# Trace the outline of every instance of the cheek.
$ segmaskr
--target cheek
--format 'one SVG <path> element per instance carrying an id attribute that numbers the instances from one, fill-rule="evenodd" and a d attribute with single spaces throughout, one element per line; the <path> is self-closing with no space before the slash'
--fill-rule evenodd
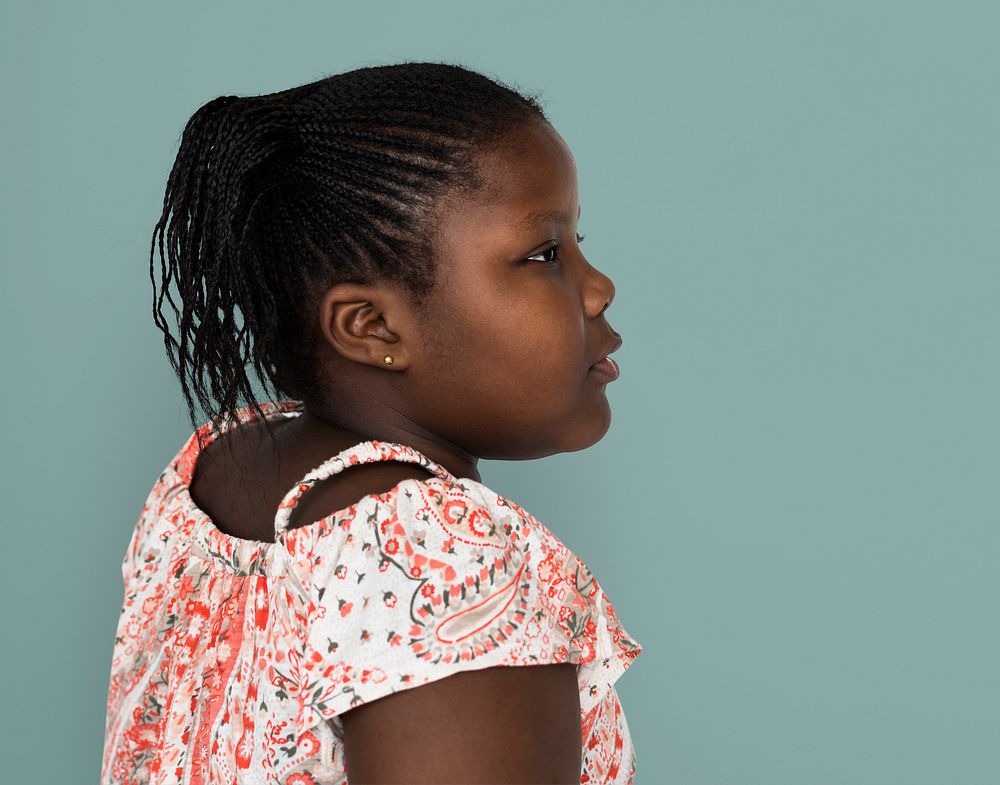
<path id="1" fill-rule="evenodd" d="M 574 392 L 572 386 L 583 384 L 587 352 L 585 330 L 580 314 L 546 282 L 539 282 L 539 286 L 515 292 L 509 282 L 503 287 L 498 282 L 488 287 L 480 286 L 472 296 L 472 287 L 455 287 L 439 312 L 443 317 L 437 330 L 439 349 L 430 360 L 436 371 L 450 378 L 462 378 L 478 390 L 496 390 L 498 395 L 522 397 L 522 393 L 529 393 L 541 398 L 552 398 L 556 405 Z"/>
<path id="2" fill-rule="evenodd" d="M 489 334 L 480 337 L 484 343 L 483 356 L 490 358 L 490 367 L 484 373 L 492 383 L 520 402 L 531 401 L 534 406 L 546 401 L 545 408 L 555 413 L 570 406 L 584 377 L 585 353 L 581 322 L 568 313 L 564 304 L 550 301 L 543 303 L 533 303 L 529 308 L 512 308 L 494 316 L 488 327 Z"/>

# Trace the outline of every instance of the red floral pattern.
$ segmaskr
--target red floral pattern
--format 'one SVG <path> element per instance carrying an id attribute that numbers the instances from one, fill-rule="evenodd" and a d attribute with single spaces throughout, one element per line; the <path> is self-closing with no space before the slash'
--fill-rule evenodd
<path id="1" fill-rule="evenodd" d="M 199 451 L 196 431 L 160 475 L 143 506 L 122 563 L 124 599 L 113 648 L 101 785 L 191 784 L 347 785 L 340 715 L 355 706 L 465 670 L 562 662 L 578 664 L 583 744 L 581 783 L 633 783 L 636 756 L 614 683 L 643 649 L 623 628 L 609 599 L 584 563 L 530 513 L 480 483 L 455 476 L 410 446 L 382 441 L 365 441 L 322 463 L 289 491 L 276 512 L 274 543 L 240 539 L 224 533 L 194 503 L 188 491 Z M 428 468 L 435 477 L 405 480 L 386 493 L 372 494 L 314 523 L 287 531 L 287 521 L 300 496 L 317 482 L 349 466 L 376 460 L 406 460 Z M 300 401 L 260 402 L 267 418 L 297 416 L 303 410 Z M 256 418 L 252 407 L 238 411 L 240 422 Z M 198 431 L 211 440 L 207 422 Z"/>

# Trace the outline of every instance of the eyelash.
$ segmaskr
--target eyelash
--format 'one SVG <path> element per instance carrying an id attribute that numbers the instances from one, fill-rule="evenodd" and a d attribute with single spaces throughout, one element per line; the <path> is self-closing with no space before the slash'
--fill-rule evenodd
<path id="1" fill-rule="evenodd" d="M 558 256 L 552 259 L 545 259 L 539 260 L 535 257 L 551 252 L 556 251 L 562 246 L 556 244 L 526 259 L 526 261 L 539 261 L 543 263 L 551 264 L 559 260 Z M 576 237 L 576 241 L 579 245 L 585 238 L 585 235 L 577 234 Z"/>

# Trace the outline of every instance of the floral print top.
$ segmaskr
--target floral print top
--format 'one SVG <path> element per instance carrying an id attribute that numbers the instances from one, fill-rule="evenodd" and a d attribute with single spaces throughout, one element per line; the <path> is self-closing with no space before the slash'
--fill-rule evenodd
<path id="1" fill-rule="evenodd" d="M 348 783 L 339 715 L 363 703 L 463 671 L 490 667 L 569 662 L 578 664 L 582 733 L 581 783 L 633 783 L 635 755 L 624 713 L 613 685 L 643 648 L 621 626 L 612 604 L 585 564 L 530 513 L 482 484 L 453 475 L 419 451 L 402 444 L 372 440 L 359 443 L 317 466 L 288 491 L 276 512 L 274 543 L 243 539 L 223 533 L 189 496 L 200 433 L 212 440 L 208 422 L 191 435 L 155 483 L 143 507 L 122 562 L 124 598 L 113 647 L 101 779 L 102 785 L 231 784 L 303 785 Z M 435 473 L 433 478 L 404 480 L 387 492 L 365 496 L 350 507 L 302 527 L 286 529 L 293 506 L 314 484 L 351 465 L 380 460 L 412 461 Z M 268 419 L 301 415 L 301 401 L 259 402 Z M 238 410 L 241 423 L 257 418 L 250 406 Z"/>

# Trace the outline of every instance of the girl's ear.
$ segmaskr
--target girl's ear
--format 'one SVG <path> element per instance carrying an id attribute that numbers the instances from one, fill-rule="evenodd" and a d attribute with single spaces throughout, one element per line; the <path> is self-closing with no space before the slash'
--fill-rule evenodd
<path id="1" fill-rule="evenodd" d="M 341 283 L 330 288 L 322 298 L 319 309 L 320 328 L 324 339 L 338 354 L 357 363 L 373 365 L 383 368 L 399 369 L 408 367 L 409 358 L 401 333 L 403 304 L 393 293 L 385 289 L 357 283 Z M 387 354 L 393 358 L 391 364 L 384 362 Z"/>

